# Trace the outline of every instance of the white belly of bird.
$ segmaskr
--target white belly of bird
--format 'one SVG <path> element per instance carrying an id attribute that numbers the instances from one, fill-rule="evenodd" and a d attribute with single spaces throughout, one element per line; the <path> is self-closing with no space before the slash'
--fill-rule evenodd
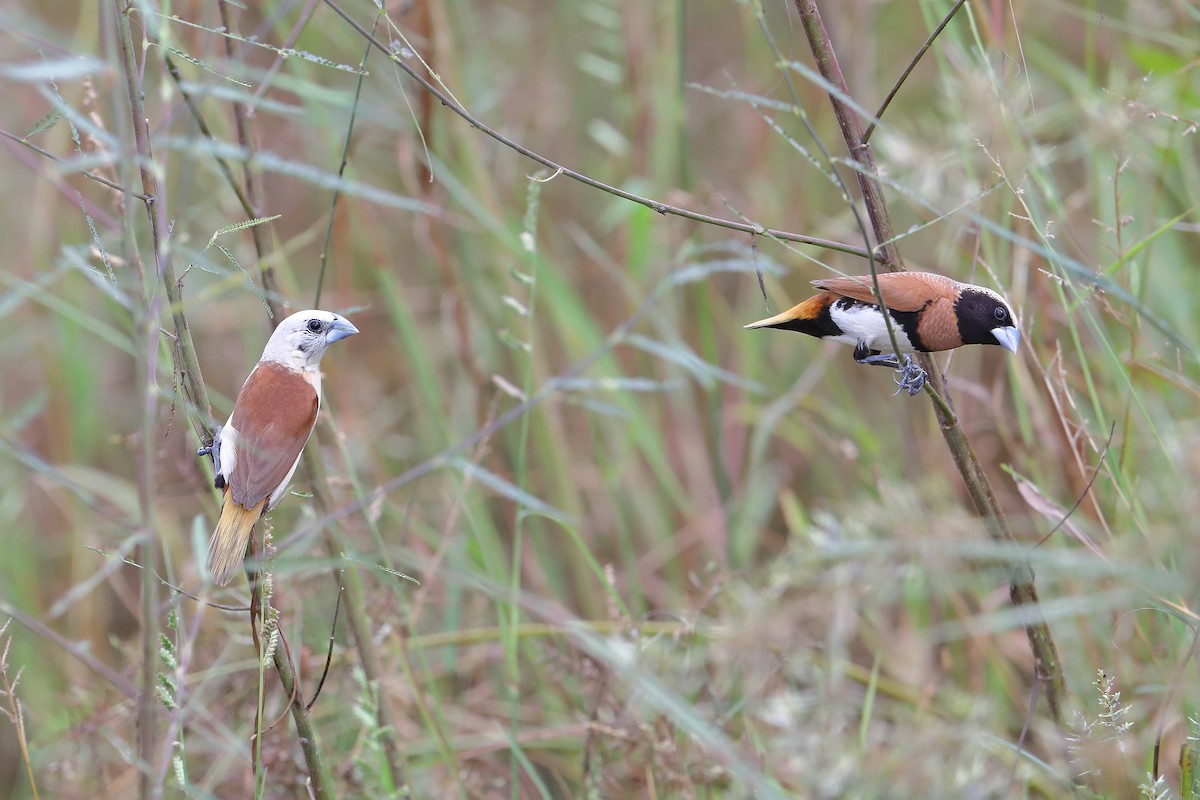
<path id="1" fill-rule="evenodd" d="M 829 338 L 835 341 L 853 346 L 863 343 L 870 349 L 887 353 L 894 352 L 882 313 L 875 307 L 855 304 L 845 309 L 835 302 L 830 309 L 831 318 L 845 334 Z M 901 353 L 912 352 L 913 347 L 902 327 L 896 323 L 892 323 L 896 341 Z"/>

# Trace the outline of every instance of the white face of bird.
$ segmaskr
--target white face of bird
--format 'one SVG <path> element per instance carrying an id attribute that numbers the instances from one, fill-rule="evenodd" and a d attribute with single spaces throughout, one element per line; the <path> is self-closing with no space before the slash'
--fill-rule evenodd
<path id="1" fill-rule="evenodd" d="M 342 316 L 324 310 L 307 310 L 298 312 L 284 319 L 275 330 L 263 351 L 262 360 L 279 362 L 300 369 L 317 367 L 328 345 L 358 333 L 358 329 Z"/>

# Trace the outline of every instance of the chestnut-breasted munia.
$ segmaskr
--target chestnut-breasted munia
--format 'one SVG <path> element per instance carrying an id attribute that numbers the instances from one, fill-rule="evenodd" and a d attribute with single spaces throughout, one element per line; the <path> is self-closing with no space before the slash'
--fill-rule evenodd
<path id="1" fill-rule="evenodd" d="M 972 344 L 998 345 L 1015 353 L 1020 337 L 1016 316 L 1006 301 L 992 290 L 928 272 L 878 273 L 879 288 L 891 320 L 899 353 L 893 353 L 885 320 L 875 297 L 871 276 L 844 277 L 812 281 L 820 292 L 778 315 L 744 326 L 748 328 L 774 328 L 790 330 L 854 346 L 854 358 L 857 362 L 893 367 L 902 373 L 897 384 L 914 396 L 924 384 L 925 372 L 913 364 L 908 353 L 944 351 Z"/>

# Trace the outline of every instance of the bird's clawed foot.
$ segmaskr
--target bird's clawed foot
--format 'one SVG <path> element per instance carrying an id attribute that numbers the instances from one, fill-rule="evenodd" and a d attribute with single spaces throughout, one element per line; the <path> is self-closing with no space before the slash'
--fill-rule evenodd
<path id="1" fill-rule="evenodd" d="M 914 363 L 910 355 L 904 355 L 902 361 L 895 353 L 882 353 L 874 352 L 861 343 L 855 348 L 854 357 L 855 361 L 862 364 L 890 367 L 895 370 L 897 374 L 895 378 L 898 388 L 896 394 L 906 390 L 910 397 L 919 393 L 926 382 L 926 372 L 918 365 Z"/>
<path id="2" fill-rule="evenodd" d="M 909 355 L 905 355 L 902 364 L 896 368 L 895 381 L 898 387 L 897 391 L 893 396 L 897 395 L 905 390 L 911 398 L 920 392 L 925 384 L 927 376 L 925 370 L 915 363 Z"/>
<path id="3" fill-rule="evenodd" d="M 222 427 L 218 426 L 215 431 L 211 444 L 202 447 L 197 450 L 197 456 L 200 457 L 210 456 L 212 458 L 215 472 L 220 475 L 221 470 L 220 455 Z"/>

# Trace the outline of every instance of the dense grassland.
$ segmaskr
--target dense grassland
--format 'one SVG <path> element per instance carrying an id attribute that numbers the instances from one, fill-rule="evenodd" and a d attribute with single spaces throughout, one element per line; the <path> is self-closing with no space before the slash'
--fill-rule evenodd
<path id="1" fill-rule="evenodd" d="M 488 127 L 557 164 L 662 205 L 864 248 L 864 233 L 833 173 L 859 192 L 795 5 L 724 0 L 450 0 L 303 2 L 17 3 L 0 7 L 0 241 L 0 621 L 1 625 L 0 797 L 680 797 L 1194 797 L 1188 736 L 1200 735 L 1196 651 L 1200 500 L 1200 8 L 1190 2 L 966 2 L 904 84 L 870 138 L 906 263 L 997 288 L 1021 315 L 1022 349 L 970 348 L 937 357 L 957 419 L 983 465 L 1016 544 L 988 538 L 925 396 L 895 398 L 888 371 L 855 366 L 846 347 L 741 326 L 806 296 L 809 279 L 869 269 L 859 256 L 659 212 L 544 167 L 459 118 L 336 14 L 335 5 Z M 196 450 L 255 362 L 277 314 L 317 305 L 344 313 L 362 330 L 327 355 L 323 417 L 286 501 L 266 522 L 274 545 L 266 655 L 256 653 L 244 579 L 219 592 L 206 585 L 202 554 L 220 502 Z M 951 2 L 832 0 L 819 5 L 855 104 L 869 119 Z M 1063 724 L 1052 717 L 1023 626 L 1047 620 L 1068 690 Z M 1009 578 L 1031 562 L 1042 605 L 1014 607 Z M 312 709 L 290 714 L 277 663 L 304 705 L 322 680 Z"/>

